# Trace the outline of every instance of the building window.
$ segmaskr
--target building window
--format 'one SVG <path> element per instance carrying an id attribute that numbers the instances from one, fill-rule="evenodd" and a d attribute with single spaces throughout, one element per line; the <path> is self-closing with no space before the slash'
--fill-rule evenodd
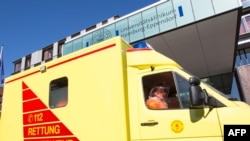
<path id="1" fill-rule="evenodd" d="M 88 32 L 96 28 L 96 25 L 93 25 L 93 26 L 86 28 L 86 32 Z"/>
<path id="2" fill-rule="evenodd" d="M 26 55 L 25 62 L 25 69 L 26 69 L 30 68 L 31 64 L 31 55 L 27 56 Z"/>
<path id="3" fill-rule="evenodd" d="M 76 37 L 80 35 L 80 32 L 78 32 L 76 33 L 72 35 L 71 34 L 71 38 L 72 38 Z"/>
<path id="4" fill-rule="evenodd" d="M 250 0 L 241 0 L 242 6 L 244 8 L 249 7 L 250 5 Z"/>
<path id="5" fill-rule="evenodd" d="M 233 75 L 232 73 L 224 73 L 226 74 L 215 75 L 217 76 L 212 76 L 207 78 L 203 78 L 202 81 L 207 83 L 208 84 L 212 86 L 218 90 L 224 93 L 225 94 L 230 94 L 231 92 L 232 83 Z"/>
<path id="6" fill-rule="evenodd" d="M 249 15 L 245 17 L 246 25 L 248 29 L 248 33 L 249 31 L 250 27 L 249 29 L 250 25 L 250 15 Z"/>
<path id="7" fill-rule="evenodd" d="M 43 56 L 42 60 L 44 61 L 48 61 L 52 59 L 53 55 L 53 47 L 51 46 L 52 47 L 45 48 L 43 51 Z"/>
<path id="8" fill-rule="evenodd" d="M 63 46 L 65 43 L 66 39 L 63 39 L 59 41 L 58 44 L 57 56 L 58 58 L 61 57 L 63 52 L 62 53 Z"/>
<path id="9" fill-rule="evenodd" d="M 242 16 L 241 20 L 240 31 L 240 36 L 242 34 L 249 33 L 250 31 L 250 15 L 244 15 L 246 16 Z"/>
<path id="10" fill-rule="evenodd" d="M 241 21 L 239 34 L 241 35 L 246 33 L 246 27 L 244 25 L 243 21 Z"/>
<path id="11" fill-rule="evenodd" d="M 14 73 L 20 72 L 21 70 L 21 59 L 15 62 L 14 63 Z"/>
<path id="12" fill-rule="evenodd" d="M 62 51 L 63 43 L 59 43 L 58 46 L 58 53 L 57 51 L 58 56 L 56 57 L 61 57 L 62 55 Z"/>
<path id="13" fill-rule="evenodd" d="M 108 20 L 104 20 L 103 22 L 102 20 L 102 25 L 104 25 L 108 23 Z"/>
<path id="14" fill-rule="evenodd" d="M 65 77 L 64 77 L 51 81 L 50 85 L 49 100 L 49 104 L 50 108 L 57 108 L 66 106 L 68 102 L 68 79 Z"/>

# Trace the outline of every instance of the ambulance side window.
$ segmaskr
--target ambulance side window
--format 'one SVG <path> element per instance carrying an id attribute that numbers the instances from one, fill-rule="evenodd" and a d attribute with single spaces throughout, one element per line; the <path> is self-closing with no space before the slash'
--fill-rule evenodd
<path id="1" fill-rule="evenodd" d="M 143 86 L 144 92 L 145 104 L 149 109 L 153 110 L 155 109 L 149 108 L 147 101 L 150 97 L 151 95 L 152 89 L 157 83 L 157 86 L 160 82 L 162 86 L 167 88 L 170 90 L 166 91 L 167 93 L 166 100 L 168 107 L 167 109 L 178 109 L 189 108 L 190 106 L 189 87 L 190 86 L 188 80 L 187 80 L 176 72 L 162 72 L 164 73 L 160 73 L 144 76 L 142 79 Z"/>
<path id="2" fill-rule="evenodd" d="M 57 108 L 66 106 L 68 102 L 68 79 L 65 77 L 61 77 L 63 78 L 54 79 L 56 80 L 51 81 L 50 85 L 49 98 L 49 104 L 50 108 Z"/>
<path id="3" fill-rule="evenodd" d="M 159 85 L 166 88 L 165 89 L 166 95 L 165 100 L 168 106 L 167 110 L 168 109 L 173 109 L 180 108 L 181 106 L 179 102 L 179 98 L 177 94 L 177 90 L 176 88 L 174 79 L 173 74 L 172 72 L 162 72 L 164 73 L 160 73 L 144 76 L 142 79 L 143 86 L 144 92 L 145 104 L 147 107 L 148 108 L 152 110 L 163 110 L 167 108 L 158 108 L 158 103 L 151 103 L 153 104 L 152 107 L 150 107 L 149 99 L 152 98 L 152 91 L 155 87 L 156 86 L 158 87 Z M 153 106 L 154 104 L 155 106 L 154 108 Z M 160 103 L 159 105 L 161 105 Z"/>
<path id="4" fill-rule="evenodd" d="M 173 73 L 175 81 L 176 88 L 178 93 L 177 94 L 178 97 L 180 101 L 180 107 L 183 108 L 189 108 L 190 104 L 189 89 L 189 85 L 190 87 L 188 80 L 184 79 L 183 77 L 176 73 Z"/>

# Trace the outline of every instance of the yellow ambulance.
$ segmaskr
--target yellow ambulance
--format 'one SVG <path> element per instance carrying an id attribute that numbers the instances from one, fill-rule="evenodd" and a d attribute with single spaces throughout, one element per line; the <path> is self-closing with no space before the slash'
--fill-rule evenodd
<path id="1" fill-rule="evenodd" d="M 224 125 L 230 124 L 241 125 L 245 125 L 250 124 L 250 106 L 244 102 L 232 100 L 227 96 L 208 85 L 202 82 L 196 77 L 188 73 L 178 64 L 174 61 L 154 50 L 150 48 L 134 48 L 123 40 L 121 37 L 115 37 L 110 39 L 66 55 L 54 60 L 39 65 L 16 74 L 12 75 L 5 79 L 2 109 L 0 124 L 0 141 L 157 141 L 223 141 L 224 131 Z M 152 88 L 160 83 L 164 89 L 165 95 L 164 99 L 167 104 L 167 108 L 150 109 L 145 102 L 152 96 Z"/>

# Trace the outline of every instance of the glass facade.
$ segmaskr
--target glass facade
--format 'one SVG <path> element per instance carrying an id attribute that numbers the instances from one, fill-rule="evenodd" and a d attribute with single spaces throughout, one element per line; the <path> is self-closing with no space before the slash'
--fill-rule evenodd
<path id="1" fill-rule="evenodd" d="M 218 90 L 226 94 L 231 94 L 232 83 L 233 79 L 233 73 L 228 73 L 224 74 L 213 76 L 207 78 L 203 78 L 202 81 L 207 83 L 214 87 Z"/>
<path id="2" fill-rule="evenodd" d="M 182 0 L 169 0 L 167 1 L 163 1 L 154 6 L 148 7 L 147 9 L 139 11 L 129 15 L 116 20 L 117 22 L 104 26 L 92 32 L 91 32 L 65 44 L 63 48 L 63 55 L 65 55 L 78 50 L 82 48 L 86 47 L 113 37 L 118 35 L 128 42 L 132 43 L 145 38 L 164 32 L 180 27 L 185 25 L 226 11 L 239 6 L 238 1 L 232 0 L 219 0 L 221 1 L 213 0 L 192 0 L 188 1 Z"/>

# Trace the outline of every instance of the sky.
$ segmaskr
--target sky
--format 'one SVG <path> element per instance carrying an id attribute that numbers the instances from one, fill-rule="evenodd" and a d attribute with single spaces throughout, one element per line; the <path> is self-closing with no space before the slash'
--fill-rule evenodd
<path id="1" fill-rule="evenodd" d="M 14 67 L 13 62 L 21 58 L 22 57 L 41 49 L 49 45 L 73 34 L 107 19 L 117 15 L 121 17 L 158 1 L 160 0 L 88 0 L 90 1 L 82 0 L 0 0 L 0 45 L 3 46 L 4 74 L 5 79 L 13 73 Z"/>

